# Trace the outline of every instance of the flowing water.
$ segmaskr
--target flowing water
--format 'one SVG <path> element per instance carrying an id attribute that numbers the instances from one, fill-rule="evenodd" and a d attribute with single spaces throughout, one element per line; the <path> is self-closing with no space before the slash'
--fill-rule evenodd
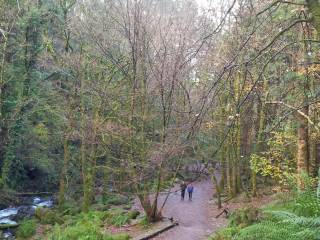
<path id="1" fill-rule="evenodd" d="M 34 209 L 41 207 L 51 208 L 53 206 L 53 202 L 52 198 L 33 197 L 31 203 L 15 207 L 11 207 L 4 209 L 0 210 L 0 226 L 7 225 L 9 225 L 14 226 L 18 224 L 17 222 L 13 220 L 17 215 L 19 213 L 19 209 L 23 208 L 24 207 L 30 207 Z M 3 232 L 2 238 L 7 239 L 14 239 L 14 237 L 13 232 L 9 229 L 8 229 Z M 1 235 L 0 238 L 1 240 Z"/>

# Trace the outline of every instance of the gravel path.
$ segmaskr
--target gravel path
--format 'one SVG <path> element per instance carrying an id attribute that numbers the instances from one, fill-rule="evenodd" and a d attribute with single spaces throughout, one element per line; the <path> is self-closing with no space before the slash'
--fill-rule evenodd
<path id="1" fill-rule="evenodd" d="M 209 203 L 210 199 L 212 199 L 213 191 L 212 184 L 210 180 L 204 180 L 200 182 L 194 183 L 194 187 L 193 200 L 189 201 L 186 192 L 186 197 L 184 201 L 181 201 L 180 196 L 180 192 L 178 192 L 171 194 L 166 204 L 163 215 L 167 217 L 172 217 L 179 222 L 179 226 L 176 227 L 152 239 L 159 240 L 200 240 L 207 239 L 208 235 L 222 225 L 220 224 L 215 224 L 213 220 L 212 214 L 215 214 L 218 210 L 212 212 L 212 207 L 213 203 Z"/>

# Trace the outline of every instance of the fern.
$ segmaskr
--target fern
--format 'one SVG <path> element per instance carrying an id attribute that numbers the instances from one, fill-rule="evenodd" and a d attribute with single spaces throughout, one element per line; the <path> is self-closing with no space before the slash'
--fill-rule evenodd
<path id="1" fill-rule="evenodd" d="M 319 170 L 319 174 L 317 190 L 314 189 L 314 179 L 305 176 L 304 182 L 306 186 L 304 192 L 299 192 L 294 202 L 294 206 L 288 211 L 282 210 L 264 211 L 266 220 L 239 230 L 238 233 L 233 232 L 232 239 L 239 240 L 306 240 L 320 240 L 320 168 Z"/>
<path id="2" fill-rule="evenodd" d="M 257 240 L 255 239 L 264 240 L 302 240 L 300 239 L 307 240 L 314 240 L 318 239 L 319 234 L 317 230 L 309 228 L 302 227 L 298 225 L 289 223 L 281 222 L 277 222 L 268 221 L 256 224 L 255 224 L 241 230 L 239 234 L 236 237 L 237 240 Z"/>
<path id="3" fill-rule="evenodd" d="M 278 219 L 282 221 L 280 222 L 294 224 L 301 226 L 308 227 L 319 227 L 320 225 L 320 217 L 309 217 L 299 216 L 293 213 L 285 211 L 266 211 L 266 213 L 268 213 L 272 215 Z"/>
<path id="4" fill-rule="evenodd" d="M 241 230 L 235 239 L 240 240 L 252 240 L 256 239 L 265 240 L 301 240 L 299 239 L 308 240 L 313 240 L 320 239 L 320 231 L 317 229 L 320 225 L 320 217 L 311 217 L 299 216 L 294 213 L 286 211 L 265 211 L 265 213 L 269 214 L 271 220 L 265 221 L 245 228 Z"/>

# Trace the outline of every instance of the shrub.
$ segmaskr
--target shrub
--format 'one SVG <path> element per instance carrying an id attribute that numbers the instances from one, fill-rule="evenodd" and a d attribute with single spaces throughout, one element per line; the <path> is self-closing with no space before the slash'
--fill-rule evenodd
<path id="1" fill-rule="evenodd" d="M 126 214 L 124 215 L 118 215 L 112 218 L 111 219 L 110 223 L 115 226 L 119 227 L 124 225 L 128 223 L 129 223 L 130 219 L 128 215 Z"/>
<path id="2" fill-rule="evenodd" d="M 16 234 L 18 238 L 22 238 L 23 239 L 28 238 L 32 236 L 36 233 L 36 222 L 33 220 L 26 220 L 21 223 L 18 228 Z"/>
<path id="3" fill-rule="evenodd" d="M 48 240 L 104 240 L 104 236 L 100 230 L 98 226 L 89 222 L 85 222 L 73 226 L 69 226 L 64 229 L 60 227 L 56 226 L 53 232 L 48 238 Z"/>
<path id="4" fill-rule="evenodd" d="M 53 225 L 56 223 L 61 224 L 64 222 L 62 217 L 60 216 L 59 216 L 58 212 L 49 209 L 43 208 L 42 209 L 41 207 L 36 209 L 35 214 L 36 218 L 43 224 L 49 224 Z"/>
<path id="5" fill-rule="evenodd" d="M 145 228 L 150 226 L 150 222 L 148 220 L 146 216 L 144 216 L 139 223 L 141 226 L 145 227 Z"/>
<path id="6" fill-rule="evenodd" d="M 319 216 L 320 216 L 320 199 L 315 196 L 317 195 L 307 192 L 301 194 L 297 197 L 296 202 L 294 208 L 294 212 L 302 216 L 314 217 Z"/>
<path id="7" fill-rule="evenodd" d="M 260 220 L 261 218 L 261 213 L 262 213 L 260 209 L 252 207 L 248 207 L 246 208 L 245 208 L 237 210 L 231 214 L 230 219 L 230 226 L 236 226 L 245 227 L 250 225 Z"/>
<path id="8" fill-rule="evenodd" d="M 75 202 L 67 201 L 63 204 L 63 205 L 59 207 L 59 210 L 65 215 L 75 215 L 80 213 L 81 212 L 81 208 L 78 206 L 80 205 Z"/>
<path id="9" fill-rule="evenodd" d="M 50 235 L 47 240 L 129 240 L 130 236 L 126 234 L 117 234 L 115 235 L 103 234 L 101 230 L 100 226 L 92 222 L 85 220 L 87 221 L 82 221 L 82 222 L 72 226 L 68 226 L 64 229 L 60 226 L 56 226 L 54 230 Z"/>

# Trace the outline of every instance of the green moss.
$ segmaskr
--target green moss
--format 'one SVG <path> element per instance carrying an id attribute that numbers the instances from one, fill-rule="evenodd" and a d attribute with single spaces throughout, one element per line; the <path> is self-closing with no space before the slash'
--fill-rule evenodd
<path id="1" fill-rule="evenodd" d="M 320 2 L 316 0 L 307 0 L 307 6 L 312 15 L 312 23 L 317 31 L 319 37 L 320 31 Z"/>
<path id="2" fill-rule="evenodd" d="M 132 210 L 134 211 L 130 211 L 128 214 L 128 217 L 131 219 L 136 219 L 140 214 L 140 212 L 136 210 Z"/>
<path id="3" fill-rule="evenodd" d="M 18 228 L 16 234 L 17 237 L 21 239 L 25 239 L 30 237 L 34 235 L 36 232 L 36 222 L 33 220 L 29 220 L 22 222 Z"/>
<path id="4" fill-rule="evenodd" d="M 130 238 L 131 237 L 127 234 L 118 234 L 110 236 L 105 236 L 104 240 L 129 240 Z"/>

